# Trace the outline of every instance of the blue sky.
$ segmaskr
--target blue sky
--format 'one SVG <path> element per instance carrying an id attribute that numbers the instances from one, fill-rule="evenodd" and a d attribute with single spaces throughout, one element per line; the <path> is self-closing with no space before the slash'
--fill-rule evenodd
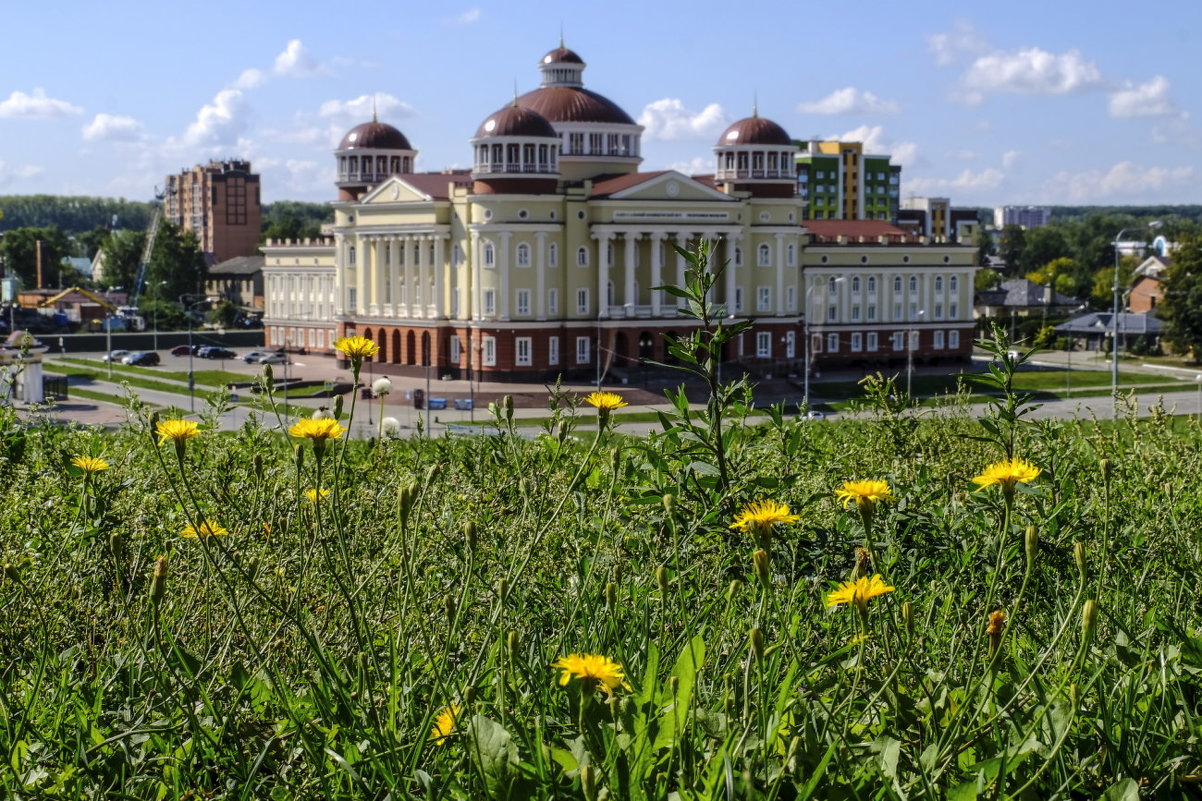
<path id="1" fill-rule="evenodd" d="M 83 194 L 148 199 L 167 174 L 213 157 L 246 157 L 263 175 L 264 200 L 328 200 L 334 196 L 332 148 L 346 129 L 370 117 L 373 97 L 382 119 L 398 126 L 418 150 L 422 171 L 468 165 L 468 140 L 484 117 L 538 83 L 537 60 L 563 36 L 588 64 L 584 80 L 646 126 L 643 168 L 712 172 L 712 146 L 725 125 L 758 109 L 796 137 L 856 139 L 904 164 L 902 194 L 949 196 L 956 205 L 1202 203 L 1202 1 L 1113 2 L 906 3 L 714 2 L 644 2 L 310 3 L 304 2 L 68 3 L 7 4 L 0 55 L 0 194 Z"/>

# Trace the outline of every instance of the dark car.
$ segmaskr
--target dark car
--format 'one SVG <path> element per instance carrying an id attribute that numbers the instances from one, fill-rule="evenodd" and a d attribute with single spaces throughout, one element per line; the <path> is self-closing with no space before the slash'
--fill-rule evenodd
<path id="1" fill-rule="evenodd" d="M 181 344 L 170 349 L 170 354 L 174 356 L 186 356 L 193 353 L 193 347 L 186 344 Z"/>
<path id="2" fill-rule="evenodd" d="M 142 366 L 156 366 L 160 364 L 160 358 L 157 352 L 151 351 L 142 351 L 131 353 L 122 360 L 122 364 Z"/>
<path id="3" fill-rule="evenodd" d="M 234 359 L 237 355 L 234 351 L 217 346 L 213 346 L 203 350 L 197 355 L 203 358 L 212 359 Z"/>

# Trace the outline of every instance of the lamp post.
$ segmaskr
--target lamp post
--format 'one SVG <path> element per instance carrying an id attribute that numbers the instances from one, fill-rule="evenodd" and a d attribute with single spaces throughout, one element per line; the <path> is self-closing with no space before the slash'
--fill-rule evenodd
<path id="1" fill-rule="evenodd" d="M 188 320 L 188 348 L 189 354 L 188 387 L 190 399 L 190 412 L 195 413 L 194 378 L 194 354 L 192 309 L 208 301 L 206 299 L 190 302 L 184 301 L 188 295 L 180 296 L 180 301 Z"/>
<path id="2" fill-rule="evenodd" d="M 915 341 L 918 331 L 912 324 L 907 331 L 907 402 L 909 402 L 912 396 L 913 353 L 915 349 Z M 925 314 L 925 310 L 917 310 L 918 323 Z"/>
<path id="3" fill-rule="evenodd" d="M 807 285 L 805 293 L 805 314 L 803 319 L 804 357 L 803 404 L 807 412 L 809 411 L 810 399 L 810 377 L 812 354 L 810 327 L 810 318 L 812 310 L 810 299 L 811 292 L 819 285 L 815 283 Z M 834 283 L 841 283 L 845 280 L 844 276 L 833 278 Z"/>
<path id="4" fill-rule="evenodd" d="M 1119 339 L 1120 289 L 1120 279 L 1119 275 L 1120 257 L 1119 246 L 1122 239 L 1122 235 L 1128 231 L 1139 230 L 1136 228 L 1124 228 L 1119 231 L 1113 243 L 1114 253 L 1113 301 L 1112 318 L 1112 363 L 1111 367 L 1112 375 L 1112 419 L 1118 419 L 1118 378 L 1119 374 L 1118 361 Z M 1155 220 L 1148 223 L 1146 227 L 1150 229 L 1155 229 L 1162 226 L 1161 221 Z"/>

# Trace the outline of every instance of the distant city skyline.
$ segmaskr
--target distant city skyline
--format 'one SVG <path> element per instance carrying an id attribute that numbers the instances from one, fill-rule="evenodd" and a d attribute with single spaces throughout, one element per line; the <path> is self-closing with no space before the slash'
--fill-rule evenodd
<path id="1" fill-rule="evenodd" d="M 902 196 L 948 196 L 956 206 L 1202 203 L 1202 80 L 1193 58 L 1202 43 L 1202 5 L 1156 0 L 1134 7 L 1106 1 L 1082 7 L 1025 1 L 979 6 L 938 2 L 912 6 L 778 3 L 610 3 L 599 5 L 511 3 L 337 5 L 215 2 L 192 6 L 120 2 L 99 7 L 72 1 L 62 8 L 27 5 L 5 9 L 7 35 L 0 60 L 0 194 L 82 194 L 148 200 L 169 174 L 213 158 L 246 158 L 262 176 L 263 201 L 335 199 L 333 147 L 348 129 L 375 114 L 400 128 L 417 149 L 419 171 L 470 166 L 469 139 L 486 116 L 538 84 L 537 61 L 560 37 L 586 60 L 585 86 L 611 99 L 644 126 L 642 170 L 677 169 L 688 174 L 713 172 L 712 148 L 725 126 L 757 109 L 799 139 L 852 139 L 902 165 Z"/>

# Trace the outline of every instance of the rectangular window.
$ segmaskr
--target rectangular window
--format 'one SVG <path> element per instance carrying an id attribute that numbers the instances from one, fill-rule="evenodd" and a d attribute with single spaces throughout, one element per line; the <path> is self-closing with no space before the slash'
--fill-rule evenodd
<path id="1" fill-rule="evenodd" d="M 548 266 L 552 268 L 558 267 L 558 247 L 556 243 L 550 243 L 548 251 Z"/>
<path id="2" fill-rule="evenodd" d="M 577 313 L 580 314 L 585 315 L 589 313 L 589 290 L 586 288 L 581 288 L 577 290 L 576 297 L 576 305 Z"/>
<path id="3" fill-rule="evenodd" d="M 960 332 L 957 330 L 948 331 L 948 345 L 949 349 L 956 350 L 960 348 Z"/>
<path id="4" fill-rule="evenodd" d="M 457 365 L 459 362 L 461 357 L 460 344 L 458 337 L 452 336 L 449 341 L 449 359 L 452 365 Z"/>
<path id="5" fill-rule="evenodd" d="M 894 332 L 891 337 L 892 343 L 892 349 L 895 351 L 899 351 L 903 350 L 905 333 L 903 332 Z"/>
<path id="6" fill-rule="evenodd" d="M 576 364 L 588 364 L 590 360 L 591 349 L 590 344 L 590 337 L 576 337 Z"/>
<path id="7" fill-rule="evenodd" d="M 772 336 L 770 332 L 761 331 L 756 333 L 756 356 L 759 358 L 771 358 L 771 354 Z"/>
<path id="8" fill-rule="evenodd" d="M 483 313 L 487 315 L 491 315 L 495 314 L 496 299 L 495 290 L 489 289 L 483 292 Z"/>
<path id="9" fill-rule="evenodd" d="M 558 289 L 554 288 L 548 289 L 547 306 L 548 315 L 553 317 L 558 315 Z"/>
<path id="10" fill-rule="evenodd" d="M 870 352 L 876 352 L 878 349 L 878 336 L 877 332 L 868 332 L 866 336 L 866 349 Z"/>
<path id="11" fill-rule="evenodd" d="M 943 307 L 942 303 L 936 303 L 934 311 L 934 320 L 943 320 Z"/>
<path id="12" fill-rule="evenodd" d="M 787 359 L 791 359 L 795 358 L 796 344 L 796 336 L 794 331 L 787 331 L 785 337 L 785 356 Z"/>
<path id="13" fill-rule="evenodd" d="M 838 313 L 837 306 L 833 304 L 828 307 L 827 320 L 829 322 L 836 322 L 838 318 Z"/>
<path id="14" fill-rule="evenodd" d="M 353 310 L 357 309 L 357 287 L 350 287 L 348 290 L 348 306 L 349 310 Z"/>
<path id="15" fill-rule="evenodd" d="M 893 307 L 893 321 L 898 321 L 902 320 L 902 312 L 903 308 L 901 303 L 895 303 Z"/>
<path id="16" fill-rule="evenodd" d="M 761 286 L 757 288 L 756 312 L 766 312 L 770 310 L 771 302 L 771 288 L 766 286 Z"/>
<path id="17" fill-rule="evenodd" d="M 862 334 L 858 332 L 851 333 L 850 342 L 850 348 L 852 352 L 861 352 L 862 348 Z"/>
<path id="18" fill-rule="evenodd" d="M 743 292 L 742 287 L 735 287 L 734 312 L 743 312 Z"/>
<path id="19" fill-rule="evenodd" d="M 954 302 L 949 305 L 949 312 L 948 319 L 953 320 L 958 319 L 958 304 Z"/>
<path id="20" fill-rule="evenodd" d="M 793 285 L 786 288 L 786 309 L 791 312 L 796 310 L 796 289 Z"/>
<path id="21" fill-rule="evenodd" d="M 484 366 L 496 366 L 496 341 L 495 337 L 489 336 L 484 336 L 482 342 L 482 357 Z"/>
<path id="22" fill-rule="evenodd" d="M 942 350 L 944 347 L 944 331 L 938 330 L 933 332 L 933 348 L 937 350 Z"/>
<path id="23" fill-rule="evenodd" d="M 550 336 L 548 342 L 548 365 L 558 365 L 560 358 L 560 340 L 559 336 Z"/>
<path id="24" fill-rule="evenodd" d="M 909 333 L 909 350 L 914 351 L 918 351 L 920 344 L 920 331 L 911 330 Z"/>
<path id="25" fill-rule="evenodd" d="M 851 320 L 854 322 L 858 322 L 861 317 L 861 307 L 858 305 L 853 305 L 851 311 Z"/>
<path id="26" fill-rule="evenodd" d="M 917 303 L 911 302 L 909 306 L 909 320 L 913 321 L 918 319 L 918 310 Z"/>
<path id="27" fill-rule="evenodd" d="M 454 288 L 451 293 L 451 308 L 450 313 L 452 317 L 458 317 L 459 313 L 460 293 L 460 288 Z"/>
<path id="28" fill-rule="evenodd" d="M 827 335 L 827 353 L 838 353 L 839 351 L 840 344 L 839 340 L 840 338 L 838 333 L 831 333 Z"/>
<path id="29" fill-rule="evenodd" d="M 530 290 L 526 289 L 519 289 L 516 293 L 516 314 L 526 316 L 530 314 Z"/>
<path id="30" fill-rule="evenodd" d="M 876 308 L 875 304 L 871 304 L 867 306 L 867 320 L 871 322 L 876 320 Z"/>
<path id="31" fill-rule="evenodd" d="M 515 337 L 515 366 L 530 366 L 532 363 L 532 337 Z"/>

